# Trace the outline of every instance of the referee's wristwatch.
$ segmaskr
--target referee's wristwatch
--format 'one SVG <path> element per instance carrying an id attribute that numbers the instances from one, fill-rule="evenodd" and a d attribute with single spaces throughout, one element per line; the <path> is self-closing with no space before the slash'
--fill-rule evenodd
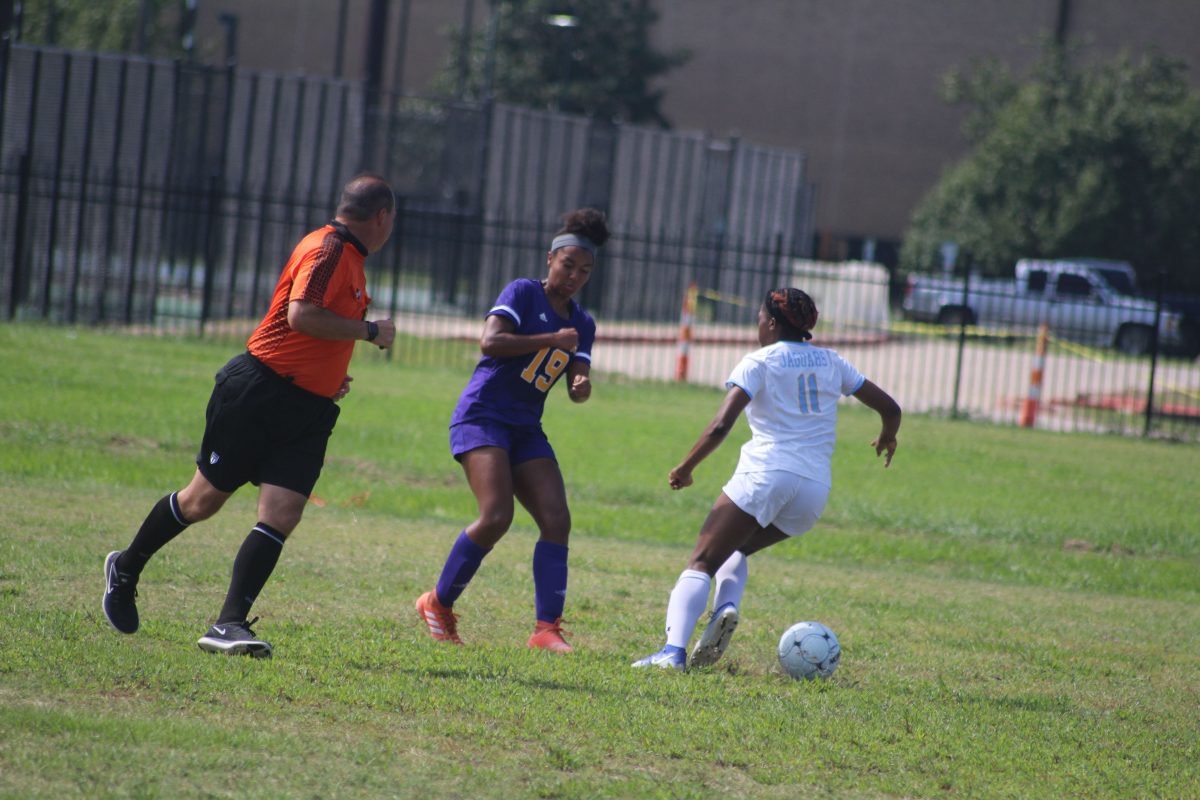
<path id="1" fill-rule="evenodd" d="M 375 340 L 379 333 L 379 328 L 377 323 L 373 321 L 366 321 L 367 331 L 366 341 L 371 342 Z"/>

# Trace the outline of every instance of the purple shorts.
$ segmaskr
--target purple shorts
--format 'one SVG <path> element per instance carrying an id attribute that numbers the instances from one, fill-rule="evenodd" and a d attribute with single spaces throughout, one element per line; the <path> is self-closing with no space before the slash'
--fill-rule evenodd
<path id="1" fill-rule="evenodd" d="M 534 426 L 511 426 L 491 420 L 483 419 L 458 423 L 450 426 L 449 433 L 452 454 L 457 461 L 468 451 L 487 446 L 498 447 L 508 452 L 510 465 L 514 465 L 538 458 L 547 458 L 557 461 L 554 452 L 540 425 Z"/>

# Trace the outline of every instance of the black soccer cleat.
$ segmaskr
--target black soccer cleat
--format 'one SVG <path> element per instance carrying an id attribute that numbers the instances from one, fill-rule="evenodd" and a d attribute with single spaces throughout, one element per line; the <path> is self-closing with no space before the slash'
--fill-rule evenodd
<path id="1" fill-rule="evenodd" d="M 137 594 L 137 576 L 117 571 L 116 562 L 123 551 L 113 551 L 108 554 L 104 564 L 106 587 L 102 605 L 105 616 L 114 629 L 125 634 L 131 634 L 137 631 L 139 626 L 139 617 L 135 601 Z"/>
<path id="2" fill-rule="evenodd" d="M 229 655 L 249 655 L 255 658 L 270 658 L 272 654 L 272 646 L 268 642 L 258 639 L 249 627 L 258 621 L 257 616 L 254 620 L 237 622 L 216 623 L 197 642 L 199 647 L 207 652 L 222 653 Z"/>

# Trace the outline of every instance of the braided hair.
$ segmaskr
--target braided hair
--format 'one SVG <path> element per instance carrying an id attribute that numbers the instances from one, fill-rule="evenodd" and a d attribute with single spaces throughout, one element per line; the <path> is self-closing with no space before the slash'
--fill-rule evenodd
<path id="1" fill-rule="evenodd" d="M 816 324 L 818 317 L 818 311 L 814 302 L 808 294 L 796 288 L 780 288 L 768 292 L 764 301 L 764 307 L 782 328 L 780 339 L 798 341 L 804 341 L 812 338 L 811 330 Z"/>

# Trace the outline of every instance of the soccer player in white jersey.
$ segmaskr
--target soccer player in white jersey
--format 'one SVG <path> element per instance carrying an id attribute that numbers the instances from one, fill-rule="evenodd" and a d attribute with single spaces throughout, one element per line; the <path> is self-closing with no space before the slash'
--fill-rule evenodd
<path id="1" fill-rule="evenodd" d="M 882 429 L 871 445 L 889 466 L 896 449 L 902 411 L 896 401 L 833 351 L 807 343 L 819 315 L 811 297 L 796 288 L 769 291 L 758 313 L 758 338 L 761 348 L 745 356 L 729 375 L 724 402 L 685 458 L 668 475 L 669 486 L 676 490 L 692 485 L 694 469 L 721 444 L 744 409 L 753 436 L 742 448 L 737 468 L 719 495 L 702 526 L 688 564 L 671 591 L 666 618 L 666 643 L 662 650 L 632 663 L 634 667 L 684 668 L 715 663 L 723 653 L 738 622 L 738 609 L 747 579 L 747 557 L 785 539 L 805 533 L 816 523 L 826 504 L 831 484 L 831 467 L 839 396 L 852 395 L 879 414 Z M 688 658 L 685 650 L 715 583 L 710 620 Z"/>

